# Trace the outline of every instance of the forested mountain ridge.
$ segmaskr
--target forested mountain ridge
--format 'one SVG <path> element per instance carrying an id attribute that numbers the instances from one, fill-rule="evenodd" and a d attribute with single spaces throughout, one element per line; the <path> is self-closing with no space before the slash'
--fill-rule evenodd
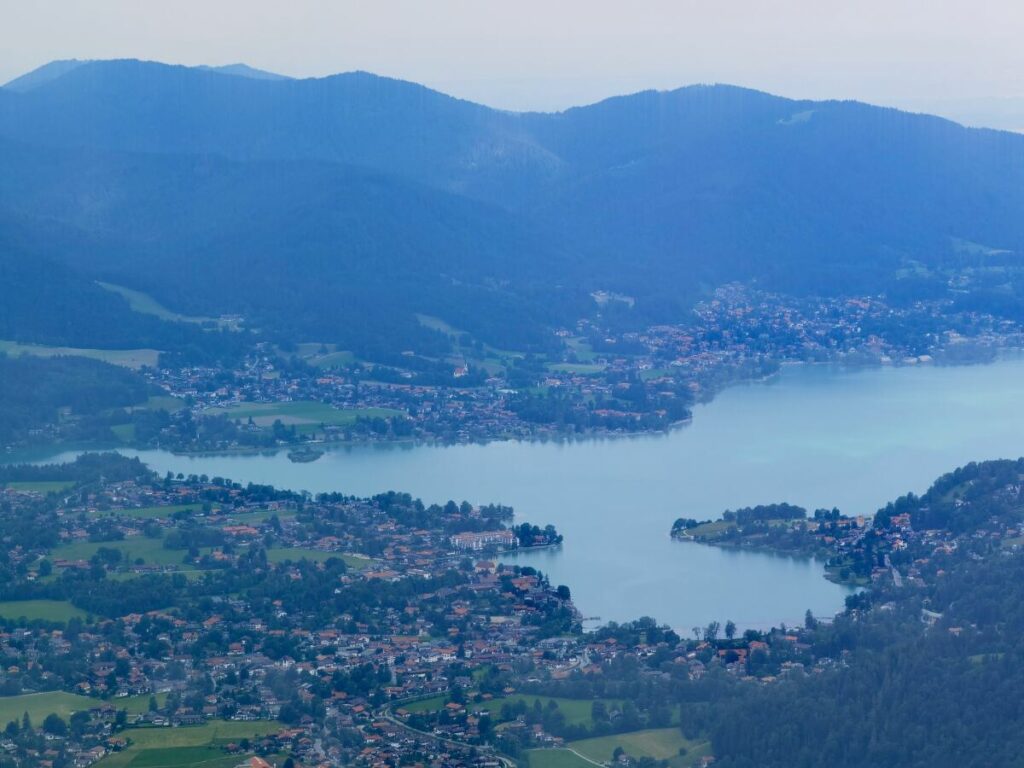
<path id="1" fill-rule="evenodd" d="M 971 463 L 939 478 L 923 496 L 905 495 L 877 513 L 874 527 L 888 530 L 896 514 L 909 516 L 914 530 L 956 534 L 955 544 L 944 546 L 914 546 L 892 555 L 902 568 L 919 569 L 923 577 L 916 586 L 899 587 L 884 580 L 849 601 L 852 608 L 833 623 L 816 625 L 807 638 L 809 658 L 840 657 L 843 663 L 809 674 L 796 674 L 776 685 L 748 691 L 710 710 L 710 727 L 719 764 L 735 768 L 759 766 L 965 766 L 1016 765 L 1019 761 L 1021 711 L 1014 693 L 1021 685 L 1024 617 L 1024 565 L 1019 536 L 1024 522 L 1023 459 Z"/>
<path id="2" fill-rule="evenodd" d="M 426 348 L 445 343 L 418 326 L 415 312 L 433 314 L 497 346 L 544 347 L 551 326 L 572 322 L 593 307 L 586 295 L 606 289 L 633 297 L 637 322 L 679 320 L 694 299 L 723 281 L 752 281 L 781 292 L 835 294 L 886 292 L 911 274 L 931 292 L 947 288 L 930 270 L 951 265 L 996 269 L 1015 264 L 1024 247 L 1024 136 L 962 127 L 948 121 L 850 102 L 796 101 L 729 86 L 699 86 L 619 97 L 555 114 L 505 112 L 453 98 L 415 84 L 358 72 L 306 80 L 263 79 L 238 73 L 126 60 L 59 64 L 0 89 L 0 211 L 17 216 L 46 241 L 61 226 L 74 234 L 75 247 L 54 246 L 52 256 L 85 274 L 146 290 L 172 308 L 209 315 L 241 311 L 280 336 L 331 341 L 362 350 Z M 1001 280 L 1004 307 L 1017 305 L 1021 281 L 1013 275 Z M 13 257 L 32 249 L 8 248 Z"/>
<path id="3" fill-rule="evenodd" d="M 413 312 L 447 316 L 455 323 L 510 348 L 527 348 L 548 336 L 540 330 L 569 312 L 581 313 L 579 293 L 548 282 L 563 258 L 556 248 L 500 208 L 356 167 L 316 161 L 235 161 L 216 156 L 117 153 L 71 149 L 48 150 L 0 139 L 0 214 L 19 220 L 22 232 L 7 253 L 41 256 L 67 265 L 78 274 L 137 287 L 180 311 L 211 315 L 238 313 L 256 319 L 272 336 L 303 340 L 324 335 L 368 355 L 377 347 L 431 349 L 444 341 L 417 323 Z"/>

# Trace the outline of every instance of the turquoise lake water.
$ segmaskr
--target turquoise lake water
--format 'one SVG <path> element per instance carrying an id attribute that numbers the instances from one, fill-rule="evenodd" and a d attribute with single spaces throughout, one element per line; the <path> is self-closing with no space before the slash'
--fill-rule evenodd
<path id="1" fill-rule="evenodd" d="M 135 452 L 156 470 L 215 475 L 315 492 L 335 490 L 364 496 L 390 489 L 407 491 L 429 502 L 451 499 L 513 504 L 519 520 L 555 524 L 567 541 L 560 549 L 527 553 L 517 559 L 546 571 L 555 584 L 568 584 L 583 614 L 618 621 L 649 615 L 687 633 L 694 626 L 731 619 L 742 628 L 799 622 L 808 608 L 823 617 L 840 610 L 848 591 L 823 579 L 823 563 L 751 552 L 738 552 L 671 540 L 668 533 L 675 517 L 716 518 L 727 508 L 782 501 L 813 508 L 838 506 L 846 514 L 871 514 L 887 501 L 908 491 L 921 492 L 939 475 L 969 461 L 1024 455 L 1024 358 L 1013 355 L 990 365 L 843 370 L 827 366 L 790 366 L 769 382 L 736 386 L 695 410 L 692 424 L 663 435 L 567 442 L 508 442 L 460 446 L 361 446 L 330 451 L 315 463 L 295 464 L 282 453 L 269 456 L 183 457 L 160 451 Z"/>

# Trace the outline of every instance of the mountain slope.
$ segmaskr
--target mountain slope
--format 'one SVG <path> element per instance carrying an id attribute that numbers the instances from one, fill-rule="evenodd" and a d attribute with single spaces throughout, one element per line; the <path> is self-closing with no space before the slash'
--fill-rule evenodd
<path id="1" fill-rule="evenodd" d="M 279 337 L 323 339 L 358 350 L 418 348 L 437 352 L 444 339 L 419 325 L 414 313 L 440 314 L 496 342 L 524 348 L 545 341 L 543 330 L 574 304 L 575 294 L 548 283 L 561 257 L 551 245 L 522 227 L 510 214 L 486 205 L 361 169 L 311 161 L 269 161 L 242 163 L 209 156 L 158 155 L 43 149 L 0 140 L 0 210 L 19 216 L 40 235 L 37 241 L 45 257 L 63 260 L 72 269 L 152 293 L 163 303 L 196 314 L 240 313 Z M 78 236 L 60 246 L 42 248 L 57 222 Z"/>
<path id="2" fill-rule="evenodd" d="M 436 314 L 497 344 L 539 344 L 548 325 L 568 323 L 587 310 L 586 293 L 601 287 L 636 297 L 635 320 L 677 319 L 706 289 L 730 280 L 754 281 L 785 292 L 885 292 L 907 268 L 934 267 L 964 258 L 960 244 L 970 242 L 979 265 L 1015 264 L 1024 252 L 1024 136 L 964 128 L 948 121 L 850 102 L 796 101 L 728 86 L 703 86 L 625 96 L 555 114 L 511 114 L 452 98 L 415 84 L 359 73 L 307 80 L 273 80 L 137 61 L 106 61 L 53 70 L 30 88 L 0 88 L 0 205 L 44 230 L 53 221 L 80 234 L 81 242 L 58 256 L 79 271 L 148 290 L 175 309 L 215 315 L 218 309 L 246 312 L 281 334 L 404 348 L 406 338 L 428 347 L 436 343 L 414 320 L 414 312 Z"/>
<path id="3" fill-rule="evenodd" d="M 520 145 L 514 117 L 432 91 L 416 84 L 356 72 L 318 79 L 276 81 L 226 76 L 214 71 L 135 61 L 112 61 L 87 63 L 14 99 L 0 100 L 0 135 L 45 145 L 139 152 L 217 154 L 237 160 L 280 159 L 314 159 L 366 166 L 455 191 L 486 170 L 487 165 L 530 155 L 531 147 Z"/>

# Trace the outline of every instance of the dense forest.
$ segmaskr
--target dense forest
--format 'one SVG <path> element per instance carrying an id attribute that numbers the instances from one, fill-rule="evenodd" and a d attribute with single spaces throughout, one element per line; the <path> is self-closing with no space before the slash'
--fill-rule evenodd
<path id="1" fill-rule="evenodd" d="M 1018 692 L 1024 684 L 1024 557 L 998 555 L 980 562 L 964 560 L 928 595 L 894 601 L 888 609 L 853 614 L 817 631 L 815 650 L 842 650 L 846 655 L 842 670 L 804 676 L 722 701 L 707 709 L 719 764 L 731 768 L 790 766 L 802 768 L 825 765 L 854 768 L 873 766 L 925 767 L 1016 765 L 1023 746 Z M 922 622 L 922 605 L 943 615 L 933 627 Z"/>
<path id="2" fill-rule="evenodd" d="M 938 479 L 923 497 L 906 496 L 879 511 L 874 529 L 884 533 L 898 515 L 909 514 L 915 530 L 947 530 L 961 537 L 952 552 L 914 548 L 892 554 L 894 561 L 921 568 L 925 586 L 901 589 L 881 582 L 850 600 L 850 609 L 833 623 L 814 623 L 806 659 L 839 658 L 841 666 L 790 677 L 778 685 L 750 689 L 745 695 L 729 696 L 705 709 L 694 709 L 706 718 L 720 766 L 742 768 L 769 766 L 918 767 L 1017 765 L 1023 745 L 1018 693 L 1024 681 L 1024 556 L 990 532 L 1017 530 L 1024 521 L 1024 497 L 1021 492 L 1024 460 L 972 463 Z"/>
<path id="3" fill-rule="evenodd" d="M 104 420 L 91 420 L 113 409 L 137 405 L 147 401 L 151 388 L 144 379 L 129 370 L 102 362 L 80 357 L 39 358 L 30 356 L 10 357 L 0 352 L 0 446 L 27 438 L 33 431 L 51 428 L 62 420 L 62 414 L 75 423 L 74 431 L 66 433 L 65 437 L 100 438 L 110 435 Z"/>

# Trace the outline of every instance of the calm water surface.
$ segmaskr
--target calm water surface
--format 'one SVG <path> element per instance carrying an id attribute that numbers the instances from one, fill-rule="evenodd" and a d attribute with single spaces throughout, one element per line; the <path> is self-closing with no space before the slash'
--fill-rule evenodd
<path id="1" fill-rule="evenodd" d="M 1024 358 L 1017 356 L 989 365 L 954 368 L 932 367 L 846 371 L 824 366 L 789 366 L 773 381 L 734 387 L 695 411 L 693 424 L 665 435 L 569 443 L 503 442 L 480 446 L 355 447 L 330 452 L 312 464 L 294 464 L 282 453 L 271 456 L 182 457 L 156 450 L 137 454 L 159 472 L 203 473 L 315 492 L 335 490 L 364 496 L 390 489 L 408 491 L 428 502 L 453 499 L 512 504 L 519 520 L 554 524 L 567 537 L 563 548 L 520 555 L 518 561 L 542 568 L 555 584 L 568 584 L 583 614 L 618 621 L 649 615 L 686 632 L 694 626 L 731 619 L 743 628 L 801 621 L 806 608 L 827 616 L 840 609 L 847 591 L 824 580 L 822 563 L 671 541 L 667 532 L 676 517 L 714 518 L 727 508 L 782 500 L 812 508 L 837 506 L 846 513 L 873 513 L 881 504 L 907 491 L 923 492 L 936 476 L 968 461 L 1024 455 Z"/>

